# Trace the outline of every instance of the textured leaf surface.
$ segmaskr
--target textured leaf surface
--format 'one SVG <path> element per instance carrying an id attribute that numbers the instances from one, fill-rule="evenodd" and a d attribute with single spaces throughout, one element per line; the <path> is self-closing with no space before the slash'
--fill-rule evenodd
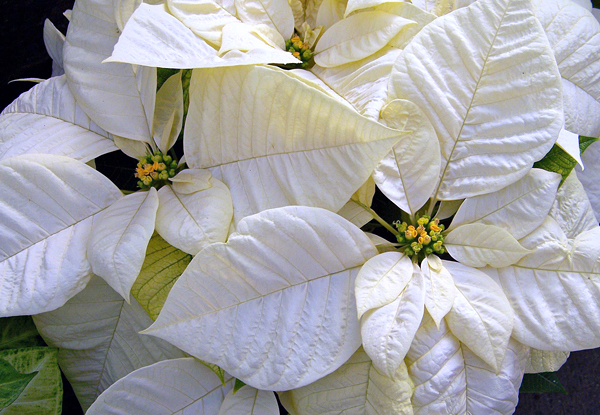
<path id="1" fill-rule="evenodd" d="M 219 411 L 218 415 L 280 415 L 279 408 L 277 401 L 273 392 L 267 391 L 261 391 L 248 386 L 244 386 L 233 394 L 233 390 L 228 393 L 223 402 Z"/>
<path id="2" fill-rule="evenodd" d="M 206 0 L 202 2 L 183 0 L 167 0 L 168 11 L 186 26 L 194 33 L 210 43 L 218 47 L 220 45 L 222 30 L 223 26 L 229 23 L 237 22 L 235 2 L 230 0 Z"/>
<path id="3" fill-rule="evenodd" d="M 96 277 L 91 280 L 86 289 L 73 298 L 62 307 L 52 312 L 36 315 L 34 320 L 40 332 L 48 344 L 59 348 L 58 360 L 62 369 L 73 388 L 82 407 L 86 410 L 103 391 L 114 382 L 136 369 L 166 359 L 183 357 L 182 353 L 170 345 L 162 341 L 137 334 L 153 322 L 135 300 L 128 304 L 101 279 Z"/>
<path id="4" fill-rule="evenodd" d="M 242 22 L 257 24 L 265 24 L 271 27 L 280 33 L 284 39 L 291 39 L 294 28 L 294 18 L 291 6 L 287 2 L 282 2 L 275 0 L 235 0 L 234 2 L 238 16 Z"/>
<path id="5" fill-rule="evenodd" d="M 11 365 L 6 360 L 1 359 L 4 353 L 0 352 L 0 409 L 6 408 L 14 402 L 21 394 L 32 379 L 36 376 L 37 372 L 26 374 L 20 373 Z"/>
<path id="6" fill-rule="evenodd" d="M 527 373 L 531 373 L 554 372 L 558 371 L 567 360 L 570 354 L 569 352 L 563 352 L 545 351 L 531 348 L 525 371 Z"/>
<path id="7" fill-rule="evenodd" d="M 113 0 L 94 0 L 85 2 L 77 2 L 74 6 L 64 48 L 64 67 L 68 85 L 79 104 L 93 121 L 110 133 L 135 140 L 150 141 L 156 87 L 156 67 L 134 67 L 128 64 L 101 62 L 110 56 L 120 34 L 116 19 Z"/>
<path id="8" fill-rule="evenodd" d="M 548 152 L 562 127 L 561 82 L 554 58 L 542 28 L 529 9 L 527 0 L 487 1 L 483 0 L 437 19 L 421 30 L 404 50 L 394 66 L 390 99 L 401 98 L 410 100 L 422 109 L 434 126 L 441 144 L 442 162 L 441 181 L 433 197 L 444 200 L 458 199 L 491 192 L 502 188 L 524 176 L 534 162 Z"/>
<path id="9" fill-rule="evenodd" d="M 342 413 L 350 415 L 375 415 L 380 414 L 413 415 L 410 399 L 412 392 L 412 383 L 406 370 L 406 366 L 403 362 L 392 379 L 379 373 L 363 350 L 359 349 L 346 363 L 333 373 L 307 386 L 279 394 L 281 400 L 286 409 L 293 415 L 333 415 Z"/>
<path id="10" fill-rule="evenodd" d="M 337 212 L 368 178 L 376 164 L 405 133 L 387 128 L 358 114 L 348 107 L 292 74 L 269 67 L 240 67 L 221 70 L 195 70 L 190 88 L 190 109 L 185 128 L 184 146 L 188 165 L 194 168 L 207 168 L 230 188 L 233 200 L 235 223 L 245 216 L 267 209 L 289 205 L 317 206 Z M 247 120 L 253 120 L 250 128 Z"/>
<path id="11" fill-rule="evenodd" d="M 112 140 L 109 139 L 107 133 L 95 124 L 84 112 L 68 88 L 64 75 L 42 82 L 23 94 L 3 111 L 0 117 L 0 159 L 6 158 L 26 153 L 41 153 L 63 155 L 85 162 L 117 149 Z"/>
<path id="12" fill-rule="evenodd" d="M 203 365 L 193 358 L 181 358 L 157 363 L 137 370 L 118 381 L 104 392 L 85 414 L 92 415 L 128 415 L 133 413 L 141 415 L 171 415 L 187 413 L 202 415 L 217 415 L 224 398 L 231 386 L 232 381 L 223 386 L 218 377 Z"/>
<path id="13" fill-rule="evenodd" d="M 201 251 L 193 260 L 173 288 L 157 320 L 146 332 L 167 340 L 188 353 L 218 365 L 247 384 L 263 390 L 287 390 L 308 384 L 332 372 L 345 362 L 360 345 L 360 336 L 354 299 L 354 280 L 360 266 L 377 252 L 362 231 L 340 217 L 326 210 L 304 207 L 287 207 L 265 211 L 242 220 L 226 244 L 213 244 Z M 198 343 L 198 337 L 206 340 Z"/>
<path id="14" fill-rule="evenodd" d="M 63 390 L 60 370 L 57 360 L 57 349 L 48 347 L 34 347 L 30 348 L 0 351 L 0 359 L 9 364 L 19 372 L 25 374 L 36 374 L 9 407 L 0 411 L 4 415 L 59 415 L 62 411 L 62 400 Z"/>
<path id="15" fill-rule="evenodd" d="M 30 316 L 14 316 L 16 317 L 0 318 L 0 350 L 10 349 L 14 349 L 37 346 L 46 346 L 39 334 Z"/>
<path id="16" fill-rule="evenodd" d="M 567 178 L 558 190 L 555 201 L 549 214 L 553 219 L 555 219 L 568 238 L 575 238 L 582 232 L 593 229 L 598 226 L 598 221 L 595 216 L 590 202 L 588 196 L 585 191 L 575 172 L 572 172 Z"/>
<path id="17" fill-rule="evenodd" d="M 0 233 L 3 237 L 0 241 L 0 296 L 4 299 L 0 305 L 0 315 L 12 315 L 33 314 L 55 309 L 85 287 L 90 275 L 90 267 L 85 255 L 85 245 L 92 226 L 92 217 L 120 198 L 122 194 L 108 179 L 85 164 L 63 156 L 47 155 L 23 155 L 0 161 L 0 175 L 3 179 L 0 185 Z"/>

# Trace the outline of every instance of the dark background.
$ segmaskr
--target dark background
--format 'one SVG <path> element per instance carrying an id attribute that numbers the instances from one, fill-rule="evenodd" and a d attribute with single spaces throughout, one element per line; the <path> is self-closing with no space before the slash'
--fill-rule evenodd
<path id="1" fill-rule="evenodd" d="M 26 82 L 7 83 L 13 79 L 34 77 L 39 78 L 49 78 L 51 71 L 51 61 L 46 52 L 42 38 L 44 20 L 48 18 L 65 34 L 68 21 L 62 14 L 65 9 L 72 8 L 73 0 L 0 0 L 2 6 L 0 30 L 4 37 L 0 43 L 0 56 L 2 60 L 0 78 L 0 108 L 4 108 L 21 93 L 31 88 L 33 84 Z M 572 353 L 566 364 L 559 370 L 559 379 L 569 394 L 552 393 L 544 394 L 521 394 L 520 401 L 515 414 L 520 415 L 589 415 L 600 414 L 600 349 Z M 72 415 L 82 413 L 67 385 L 63 414 Z M 595 6 L 600 8 L 600 0 L 596 0 Z"/>

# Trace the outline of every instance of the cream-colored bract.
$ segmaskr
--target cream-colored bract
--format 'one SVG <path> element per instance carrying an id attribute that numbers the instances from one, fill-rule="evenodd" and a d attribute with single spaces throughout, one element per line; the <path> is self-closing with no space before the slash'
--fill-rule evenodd
<path id="1" fill-rule="evenodd" d="M 233 390 L 229 391 L 225 398 L 217 415 L 280 415 L 279 408 L 277 401 L 273 392 L 258 390 L 249 386 L 244 386 L 233 394 Z"/>

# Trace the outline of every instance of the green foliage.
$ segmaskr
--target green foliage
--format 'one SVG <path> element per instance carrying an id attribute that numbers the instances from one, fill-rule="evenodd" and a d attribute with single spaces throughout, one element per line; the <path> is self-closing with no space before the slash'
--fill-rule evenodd
<path id="1" fill-rule="evenodd" d="M 30 316 L 19 316 L 15 317 L 0 318 L 0 350 L 23 348 L 24 347 L 45 346 L 46 344 L 38 333 L 33 321 Z"/>
<path id="2" fill-rule="evenodd" d="M 562 175 L 561 185 L 569 175 L 578 162 L 561 148 L 555 144 L 545 157 L 535 163 L 533 167 L 540 168 L 549 171 L 558 173 Z M 582 154 L 592 143 L 599 139 L 595 138 L 580 136 L 579 140 L 580 144 L 580 150 Z"/>
<path id="3" fill-rule="evenodd" d="M 159 90 L 167 79 L 176 74 L 180 71 L 179 69 L 161 68 L 157 68 L 157 91 Z"/>
<path id="4" fill-rule="evenodd" d="M 233 389 L 233 394 L 234 394 L 238 391 L 244 386 L 246 385 L 244 382 L 238 379 L 235 379 L 235 381 Z"/>
<path id="5" fill-rule="evenodd" d="M 556 372 L 543 372 L 545 373 L 525 374 L 520 389 L 519 393 L 543 393 L 552 392 L 567 393 L 567 392 L 559 381 L 558 376 Z"/>
<path id="6" fill-rule="evenodd" d="M 0 409 L 5 408 L 12 404 L 21 394 L 31 380 L 35 377 L 38 372 L 26 373 L 24 374 L 17 371 L 11 364 L 4 360 L 0 359 Z"/>

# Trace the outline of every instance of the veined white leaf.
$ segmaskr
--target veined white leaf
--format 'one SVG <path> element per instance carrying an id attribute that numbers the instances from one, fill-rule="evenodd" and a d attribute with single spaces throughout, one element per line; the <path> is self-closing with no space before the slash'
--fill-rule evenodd
<path id="1" fill-rule="evenodd" d="M 43 37 L 45 48 L 52 60 L 52 71 L 51 76 L 54 77 L 64 74 L 63 61 L 63 49 L 65 37 L 55 26 L 49 19 L 44 20 Z"/>
<path id="2" fill-rule="evenodd" d="M 370 207 L 375 193 L 376 187 L 372 177 L 368 177 L 370 178 L 355 192 L 351 198 L 337 213 L 354 224 L 355 225 L 360 228 L 373 219 L 373 214 L 363 206 Z"/>
<path id="3" fill-rule="evenodd" d="M 135 10 L 142 2 L 142 0 L 113 0 L 113 6 L 115 18 L 115 21 L 120 32 L 122 32 L 127 22 Z"/>
<path id="4" fill-rule="evenodd" d="M 600 107 L 600 87 L 598 83 L 600 76 L 600 24 L 589 11 L 568 0 L 536 0 L 534 3 L 536 16 L 543 26 L 555 56 L 561 74 L 564 79 L 563 86 L 564 93 L 565 129 L 574 133 L 594 137 L 600 136 L 600 116 L 596 113 Z"/>
<path id="5" fill-rule="evenodd" d="M 83 111 L 76 101 L 68 87 L 64 76 L 59 76 L 42 82 L 23 94 L 5 109 L 0 116 L 0 159 L 27 153 L 39 153 L 63 155 L 76 159 L 85 163 L 103 154 L 116 150 L 117 148 L 106 132 L 96 125 Z"/>
<path id="6" fill-rule="evenodd" d="M 512 340 L 508 343 L 506 355 L 497 373 L 482 361 L 450 332 L 444 320 L 438 330 L 432 320 L 426 316 L 422 325 L 416 335 L 406 360 L 409 374 L 415 385 L 412 403 L 416 413 L 434 414 L 508 415 L 513 413 L 518 401 L 519 389 L 529 349 Z"/>
<path id="7" fill-rule="evenodd" d="M 453 306 L 455 295 L 455 289 L 454 281 L 448 270 L 444 267 L 442 262 L 436 255 L 430 255 L 423 260 L 421 267 L 424 276 L 425 298 L 425 306 L 431 317 L 438 328 L 442 319 L 446 316 Z"/>
<path id="8" fill-rule="evenodd" d="M 358 317 L 360 319 L 365 312 L 387 305 L 396 299 L 402 292 L 412 277 L 414 271 L 411 259 L 399 252 L 387 252 L 376 256 L 367 261 L 362 267 L 356 279 L 355 293 L 356 297 Z"/>
<path id="9" fill-rule="evenodd" d="M 234 394 L 231 389 L 225 397 L 220 409 L 217 415 L 279 415 L 280 413 L 278 404 L 273 392 L 258 390 L 249 386 L 244 386 Z"/>
<path id="10" fill-rule="evenodd" d="M 269 0 L 235 0 L 234 3 L 237 11 L 237 15 L 242 22 L 256 24 L 265 24 L 271 27 L 280 33 L 286 40 L 291 38 L 294 30 L 294 18 L 291 6 L 287 1 Z"/>
<path id="11" fill-rule="evenodd" d="M 188 166 L 195 168 L 209 168 L 215 177 L 225 182 L 232 194 L 235 222 L 246 216 L 266 209 L 289 205 L 317 206 L 338 212 L 357 189 L 367 180 L 376 164 L 405 133 L 385 127 L 360 115 L 302 79 L 279 69 L 258 66 L 194 71 L 190 87 L 190 107 L 185 129 L 184 145 Z M 247 120 L 253 120 L 250 129 Z"/>
<path id="12" fill-rule="evenodd" d="M 587 195 L 575 172 L 571 173 L 559 188 L 549 216 L 556 220 L 567 237 L 572 239 L 577 237 L 582 232 L 596 228 L 598 223 Z"/>
<path id="13" fill-rule="evenodd" d="M 400 295 L 392 302 L 379 308 L 370 310 L 361 317 L 361 334 L 363 347 L 366 353 L 371 357 L 374 366 L 380 373 L 391 378 L 394 377 L 399 368 L 404 365 L 404 359 L 423 317 L 425 294 L 423 276 L 419 267 L 414 264 L 414 271 L 410 280 Z"/>
<path id="14" fill-rule="evenodd" d="M 189 413 L 200 415 L 217 415 L 225 396 L 232 387 L 233 382 L 228 381 L 224 386 L 218 377 L 209 369 L 195 359 L 191 358 L 181 358 L 156 363 L 139 369 L 126 376 L 107 389 L 89 409 L 85 414 L 94 415 L 129 415 L 133 413 L 137 415 L 171 415 Z"/>
<path id="15" fill-rule="evenodd" d="M 39 313 L 57 308 L 84 288 L 90 277 L 90 266 L 86 258 L 85 248 L 92 226 L 92 217 L 120 198 L 122 193 L 105 177 L 87 165 L 64 156 L 31 154 L 14 157 L 0 161 L 0 235 L 0 297 L 4 299 L 0 305 L 0 315 L 4 316 Z"/>
<path id="16" fill-rule="evenodd" d="M 455 300 L 452 308 L 445 318 L 452 332 L 455 336 L 493 369 L 497 374 L 501 369 L 513 327 L 515 316 L 509 302 L 498 284 L 479 270 L 465 266 L 457 262 L 442 261 L 444 266 L 451 274 L 455 282 Z"/>
<path id="17" fill-rule="evenodd" d="M 103 64 L 102 61 L 110 56 L 119 36 L 120 31 L 115 20 L 115 12 L 112 0 L 96 0 L 84 2 L 78 1 L 74 6 L 72 19 L 67 33 L 64 50 L 64 67 L 68 85 L 76 99 L 89 117 L 101 127 L 110 133 L 132 139 L 143 141 L 151 141 L 151 127 L 156 89 L 156 68 L 146 67 L 136 67 L 126 64 L 117 63 Z"/>
<path id="18" fill-rule="evenodd" d="M 427 12 L 412 4 L 407 2 L 387 2 L 378 6 L 376 10 L 398 15 L 405 18 L 413 21 L 417 23 L 401 31 L 390 41 L 389 45 L 398 48 L 403 49 L 414 37 L 422 28 L 436 19 L 435 15 Z"/>
<path id="19" fill-rule="evenodd" d="M 222 29 L 221 46 L 218 52 L 220 56 L 230 51 L 235 50 L 246 52 L 256 48 L 264 48 L 268 46 L 272 48 L 285 50 L 285 40 L 276 30 L 264 24 L 254 25 L 248 23 L 236 22 L 226 24 Z M 301 63 L 298 59 L 297 63 Z"/>
<path id="20" fill-rule="evenodd" d="M 474 196 L 498 190 L 516 181 L 529 171 L 534 161 L 539 159 L 550 150 L 563 124 L 562 109 L 561 80 L 552 52 L 542 28 L 530 9 L 528 0 L 483 0 L 434 20 L 418 33 L 400 56 L 394 67 L 389 99 L 401 98 L 410 100 L 420 107 L 434 126 L 441 144 L 442 162 L 441 179 L 433 199 L 450 200 Z"/>
<path id="21" fill-rule="evenodd" d="M 480 223 L 469 223 L 471 224 L 460 225 L 449 233 L 444 240 L 444 245 L 452 257 L 463 264 L 468 266 L 477 268 L 489 265 L 493 267 L 503 267 L 511 265 L 517 262 L 531 251 L 521 246 L 517 240 L 506 230 L 497 226 Z"/>
<path id="22" fill-rule="evenodd" d="M 328 30 L 333 25 L 344 18 L 344 12 L 347 4 L 347 0 L 315 0 L 317 1 L 308 2 L 314 4 L 313 10 L 316 10 L 315 22 L 313 26 L 312 19 L 307 18 L 307 22 L 313 27 L 323 26 L 323 30 Z M 307 4 L 307 15 L 309 15 L 309 8 Z"/>
<path id="23" fill-rule="evenodd" d="M 134 370 L 162 360 L 183 357 L 183 353 L 167 343 L 157 339 L 139 335 L 138 332 L 151 324 L 152 320 L 134 299 L 128 304 L 100 278 L 94 277 L 83 291 L 71 299 L 62 307 L 54 311 L 34 316 L 34 321 L 40 333 L 48 344 L 59 349 L 59 364 L 71 384 L 84 411 L 95 401 L 99 394 L 116 381 Z"/>
<path id="24" fill-rule="evenodd" d="M 570 354 L 569 352 L 555 351 L 557 352 L 550 351 L 546 351 L 535 349 L 531 349 L 525 370 L 525 373 L 533 373 L 554 372 L 558 371 L 567 360 Z"/>
<path id="25" fill-rule="evenodd" d="M 306 385 L 332 372 L 344 363 L 361 344 L 354 298 L 354 280 L 360 266 L 377 252 L 363 232 L 335 214 L 322 209 L 294 206 L 265 211 L 242 220 L 226 244 L 212 244 L 197 255 L 173 287 L 157 320 L 145 333 L 165 339 L 188 353 L 218 365 L 248 385 L 265 390 L 288 390 Z M 198 337 L 206 340 L 198 343 Z"/>
<path id="26" fill-rule="evenodd" d="M 235 5 L 233 0 L 204 0 L 200 2 L 195 0 L 167 0 L 168 11 L 186 26 L 194 33 L 215 46 L 219 48 L 221 40 L 221 31 L 224 25 L 235 22 L 239 22 L 236 13 Z"/>
<path id="27" fill-rule="evenodd" d="M 459 200 L 449 201 L 441 201 L 437 212 L 435 216 L 441 220 L 449 218 L 456 214 L 458 210 L 464 201 L 460 199 Z"/>
<path id="28" fill-rule="evenodd" d="M 387 126 L 410 132 L 409 139 L 400 141 L 378 165 L 373 174 L 374 179 L 378 187 L 389 199 L 406 212 L 414 215 L 429 199 L 437 184 L 441 165 L 440 147 L 433 127 L 422 111 L 414 104 L 409 101 L 397 99 L 390 102 L 381 110 L 381 117 Z"/>
<path id="29" fill-rule="evenodd" d="M 159 200 L 156 189 L 152 188 L 148 191 L 140 191 L 127 195 L 110 206 L 95 217 L 90 237 L 87 243 L 87 255 L 94 273 L 102 278 L 129 303 L 130 291 L 142 267 L 147 247 L 154 230 Z"/>
<path id="30" fill-rule="evenodd" d="M 291 53 L 265 45 L 265 48 L 256 48 L 246 52 L 233 50 L 219 57 L 216 50 L 175 17 L 166 11 L 164 5 L 156 5 L 142 4 L 133 14 L 115 46 L 112 56 L 104 62 L 123 62 L 141 65 L 170 68 L 198 68 L 219 67 L 273 63 L 297 63 L 298 61 Z"/>
<path id="31" fill-rule="evenodd" d="M 378 372 L 365 352 L 360 348 L 348 361 L 333 373 L 307 386 L 279 394 L 282 403 L 291 415 L 335 415 L 341 413 L 351 415 L 376 415 L 380 414 L 413 415 L 413 411 L 410 399 L 412 394 L 412 383 L 407 372 L 406 366 L 403 361 L 392 379 Z"/>
<path id="32" fill-rule="evenodd" d="M 370 11 L 350 16 L 332 25 L 323 35 L 317 44 L 315 50 L 315 63 L 322 67 L 333 67 L 361 60 L 373 54 L 381 49 L 402 30 L 416 24 L 415 22 L 396 15 L 379 11 Z"/>
<path id="33" fill-rule="evenodd" d="M 458 210 L 449 229 L 453 229 L 459 226 L 472 223 L 482 223 L 502 227 L 517 239 L 522 238 L 534 230 L 543 223 L 554 202 L 561 178 L 559 174 L 539 169 L 531 169 L 525 177 L 499 191 L 490 194 L 478 196 L 466 199 Z"/>
<path id="34" fill-rule="evenodd" d="M 174 145 L 181 131 L 182 127 L 184 109 L 183 90 L 180 72 L 166 80 L 156 95 L 156 102 L 152 127 L 152 132 L 154 141 L 163 154 L 166 154 L 170 148 Z"/>
<path id="35" fill-rule="evenodd" d="M 541 227 L 520 242 L 525 246 L 535 250 L 532 254 L 528 255 L 515 265 L 500 269 L 487 268 L 483 270 L 500 283 L 515 312 L 515 324 L 513 337 L 522 343 L 541 350 L 560 351 L 572 351 L 600 347 L 600 298 L 599 275 L 600 247 L 597 242 L 600 235 L 600 227 L 583 232 L 573 240 L 567 240 L 558 224 L 549 217 Z"/>
<path id="36" fill-rule="evenodd" d="M 581 158 L 581 154 L 579 142 L 579 135 L 566 130 L 563 128 L 560 132 L 559 136 L 556 142 L 556 144 L 578 163 L 583 168 L 583 164 Z"/>
<path id="37" fill-rule="evenodd" d="M 226 185 L 214 178 L 210 178 L 210 182 L 212 186 L 206 189 L 187 194 L 177 192 L 172 186 L 163 186 L 158 193 L 160 201 L 156 218 L 156 230 L 165 240 L 175 247 L 187 253 L 194 255 L 211 243 L 224 242 L 227 238 L 233 215 L 233 207 L 230 192 Z"/>
<path id="38" fill-rule="evenodd" d="M 581 182 L 587 194 L 595 214 L 596 219 L 600 218 L 600 180 L 596 179 L 600 176 L 600 163 L 597 162 L 600 158 L 600 141 L 591 144 L 582 155 L 582 160 L 586 169 L 582 171 L 579 167 L 575 167 L 578 178 Z"/>

